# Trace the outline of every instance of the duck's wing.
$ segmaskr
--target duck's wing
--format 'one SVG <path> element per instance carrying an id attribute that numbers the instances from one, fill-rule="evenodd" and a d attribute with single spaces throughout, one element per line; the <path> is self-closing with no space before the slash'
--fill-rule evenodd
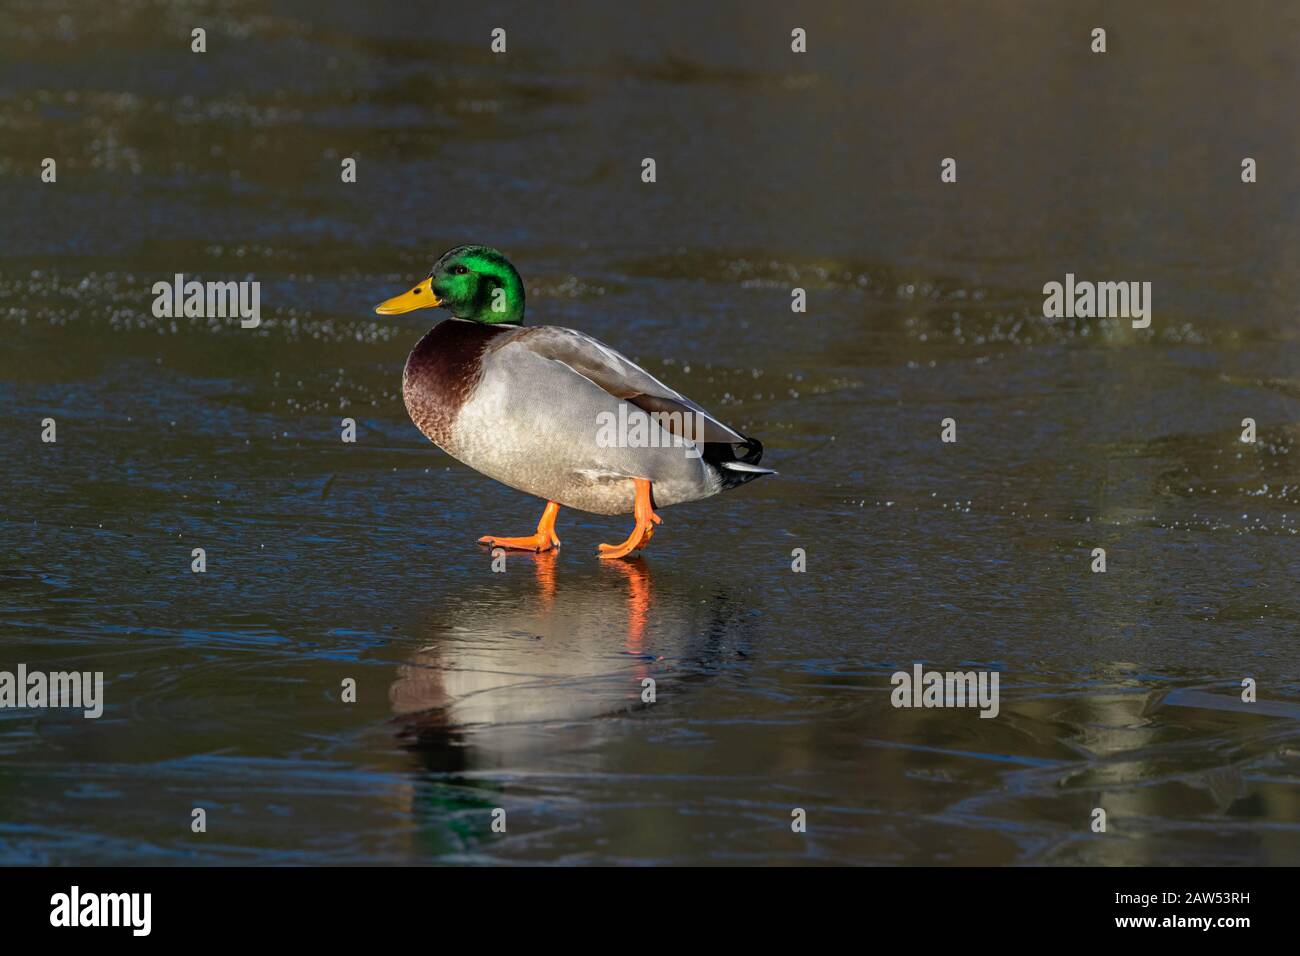
<path id="1" fill-rule="evenodd" d="M 542 326 L 523 329 L 503 345 L 523 347 L 546 359 L 562 364 L 614 396 L 627 401 L 648 413 L 665 413 L 664 428 L 691 440 L 740 446 L 747 450 L 757 443 L 724 424 L 696 403 L 661 382 L 627 358 L 594 338 L 578 331 L 559 327 Z M 695 433 L 681 434 L 684 429 Z"/>

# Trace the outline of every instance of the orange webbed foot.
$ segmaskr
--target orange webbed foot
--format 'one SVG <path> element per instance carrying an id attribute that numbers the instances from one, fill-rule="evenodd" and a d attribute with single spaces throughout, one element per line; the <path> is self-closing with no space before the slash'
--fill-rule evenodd
<path id="1" fill-rule="evenodd" d="M 555 532 L 555 524 L 560 506 L 555 502 L 549 500 L 534 536 L 510 537 L 484 536 L 478 539 L 478 543 L 492 547 L 535 552 L 544 552 L 560 546 L 560 541 Z"/>
<path id="2" fill-rule="evenodd" d="M 645 479 L 635 479 L 635 498 L 634 513 L 636 520 L 636 525 L 627 539 L 619 545 L 600 544 L 599 557 L 603 559 L 620 559 L 646 546 L 653 536 L 656 525 L 661 524 L 662 520 L 653 512 L 651 482 Z"/>
<path id="3" fill-rule="evenodd" d="M 478 543 L 493 547 L 533 552 L 544 552 L 558 546 L 559 542 L 553 535 L 548 537 L 536 534 L 528 537 L 509 537 L 483 536 L 478 539 Z"/>

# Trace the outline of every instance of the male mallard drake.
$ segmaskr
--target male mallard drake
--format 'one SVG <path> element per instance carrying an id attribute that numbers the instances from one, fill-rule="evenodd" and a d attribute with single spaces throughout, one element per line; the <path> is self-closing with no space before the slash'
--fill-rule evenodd
<path id="1" fill-rule="evenodd" d="M 481 544 L 541 552 L 559 545 L 554 523 L 561 505 L 603 515 L 634 513 L 637 526 L 621 545 L 600 545 L 601 558 L 621 558 L 647 544 L 660 520 L 654 509 L 711 496 L 774 471 L 759 467 L 762 443 L 736 432 L 620 354 L 581 332 L 557 327 L 522 327 L 526 294 L 519 274 L 502 253 L 485 246 L 461 245 L 441 255 L 426 278 L 409 291 L 375 307 L 379 314 L 397 314 L 428 307 L 447 307 L 453 315 L 427 332 L 408 357 L 403 376 L 403 397 L 411 419 L 425 436 L 464 464 L 511 487 L 548 500 L 536 533 L 526 537 L 481 537 Z"/>

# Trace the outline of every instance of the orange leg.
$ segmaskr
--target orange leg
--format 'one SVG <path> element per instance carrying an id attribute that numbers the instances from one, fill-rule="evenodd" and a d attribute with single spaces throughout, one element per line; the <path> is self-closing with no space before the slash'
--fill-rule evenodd
<path id="1" fill-rule="evenodd" d="M 544 552 L 561 544 L 555 532 L 555 525 L 560 505 L 553 501 L 548 501 L 535 534 L 527 537 L 506 537 L 482 536 L 477 542 L 492 547 L 539 552 Z"/>
<path id="2" fill-rule="evenodd" d="M 660 524 L 661 520 L 654 512 L 652 507 L 651 482 L 646 479 L 633 479 L 635 483 L 635 496 L 634 513 L 636 524 L 628 539 L 618 545 L 601 544 L 599 557 L 606 559 L 624 558 L 633 551 L 643 548 L 652 538 L 655 525 Z"/>

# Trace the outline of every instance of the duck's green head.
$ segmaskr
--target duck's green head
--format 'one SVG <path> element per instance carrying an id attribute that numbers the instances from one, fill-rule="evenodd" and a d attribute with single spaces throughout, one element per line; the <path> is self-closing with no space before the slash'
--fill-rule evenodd
<path id="1" fill-rule="evenodd" d="M 522 279 L 506 257 L 494 248 L 477 245 L 461 245 L 445 252 L 434 265 L 428 277 L 409 291 L 375 306 L 378 314 L 399 314 L 422 308 L 445 307 L 458 318 L 493 324 L 505 323 L 520 324 L 523 320 L 525 297 Z"/>

